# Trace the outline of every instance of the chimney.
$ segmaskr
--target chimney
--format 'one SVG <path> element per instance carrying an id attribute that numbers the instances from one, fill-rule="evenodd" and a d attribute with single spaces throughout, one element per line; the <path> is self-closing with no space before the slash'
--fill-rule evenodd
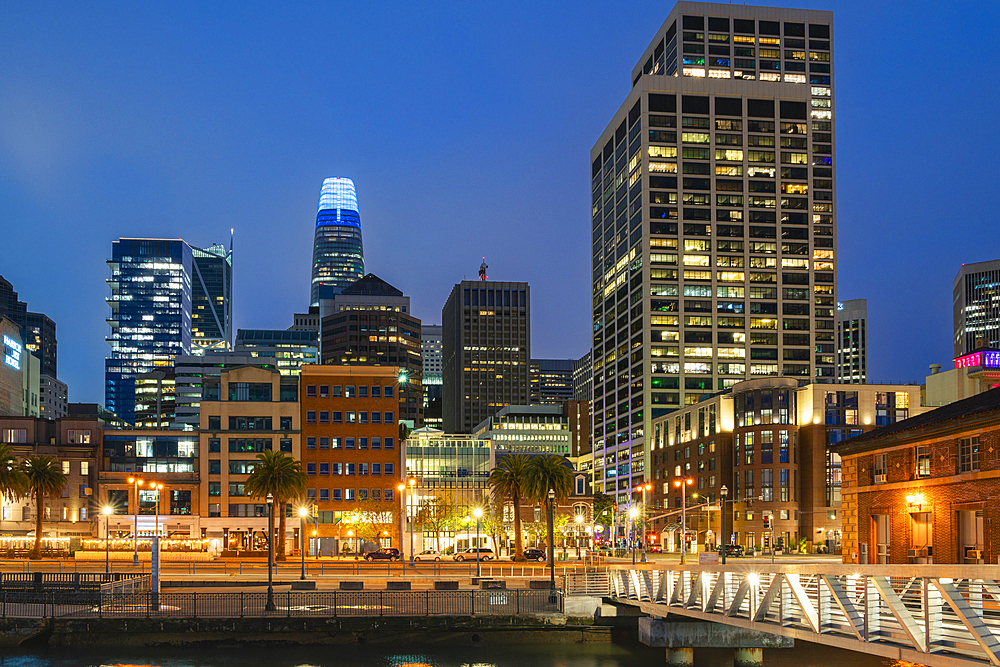
<path id="1" fill-rule="evenodd" d="M 941 364 L 930 364 L 930 367 L 929 365 L 931 375 L 933 375 L 939 373 L 941 369 Z"/>

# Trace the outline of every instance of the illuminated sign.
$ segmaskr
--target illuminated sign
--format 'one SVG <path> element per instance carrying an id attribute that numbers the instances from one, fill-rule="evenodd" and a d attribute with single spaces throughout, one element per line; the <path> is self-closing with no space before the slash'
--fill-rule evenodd
<path id="1" fill-rule="evenodd" d="M 16 341 L 6 335 L 3 335 L 4 357 L 4 363 L 16 370 L 20 370 L 20 360 L 22 352 L 22 346 Z"/>
<path id="2" fill-rule="evenodd" d="M 955 369 L 968 368 L 1000 368 L 1000 351 L 983 351 L 976 352 L 959 357 L 955 359 Z"/>

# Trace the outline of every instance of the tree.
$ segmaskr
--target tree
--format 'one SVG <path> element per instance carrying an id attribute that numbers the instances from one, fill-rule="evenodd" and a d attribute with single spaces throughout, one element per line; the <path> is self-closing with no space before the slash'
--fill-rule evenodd
<path id="1" fill-rule="evenodd" d="M 412 430 L 406 423 L 400 422 L 398 429 L 398 436 L 400 443 L 405 442 L 408 438 Z"/>
<path id="2" fill-rule="evenodd" d="M 616 505 L 614 498 L 603 493 L 595 492 L 593 495 L 593 519 L 594 523 L 598 522 L 599 517 L 606 513 L 611 513 L 613 521 L 613 512 Z"/>
<path id="3" fill-rule="evenodd" d="M 381 537 L 395 525 L 395 515 L 396 503 L 391 501 L 384 501 L 367 498 L 357 502 L 354 508 L 348 516 L 347 522 L 354 527 L 355 534 L 365 542 L 370 542 L 379 547 Z"/>
<path id="4" fill-rule="evenodd" d="M 513 518 L 515 541 L 515 552 L 513 560 L 524 561 L 520 512 L 521 502 L 527 480 L 527 471 L 531 458 L 523 454 L 514 454 L 503 458 L 491 472 L 487 481 L 496 499 L 510 501 L 513 506 Z"/>
<path id="5" fill-rule="evenodd" d="M 450 529 L 454 526 L 459 515 L 456 506 L 443 495 L 424 499 L 416 513 L 416 522 L 422 531 L 434 532 L 436 549 L 440 552 L 440 533 Z"/>
<path id="6" fill-rule="evenodd" d="M 501 550 L 505 542 L 502 538 L 504 531 L 504 502 L 500 499 L 490 497 L 482 507 L 483 515 L 481 518 L 481 523 L 483 530 L 489 538 L 498 557 L 501 555 Z"/>
<path id="7" fill-rule="evenodd" d="M 43 528 L 44 496 L 54 497 L 60 495 L 66 486 L 67 478 L 58 462 L 52 456 L 28 456 L 21 462 L 21 471 L 24 476 L 29 493 L 35 497 L 37 511 L 35 537 L 35 544 L 28 557 L 35 560 L 41 557 L 41 539 Z"/>
<path id="8" fill-rule="evenodd" d="M 0 498 L 4 498 L 10 502 L 15 502 L 25 495 L 29 491 L 28 481 L 12 448 L 4 444 L 0 444 Z"/>
<path id="9" fill-rule="evenodd" d="M 548 502 L 548 492 L 552 489 L 555 493 L 555 502 L 565 501 L 573 491 L 573 474 L 564 457 L 549 454 L 531 457 L 526 467 L 524 492 L 526 497 L 535 502 L 544 504 Z"/>
<path id="10" fill-rule="evenodd" d="M 264 499 L 268 494 L 272 495 L 274 503 L 271 511 L 277 511 L 279 522 L 277 534 L 280 538 L 272 551 L 276 560 L 285 560 L 286 502 L 304 495 L 307 477 L 302 468 L 302 463 L 279 451 L 267 450 L 257 455 L 254 469 L 245 482 L 244 489 L 248 496 Z M 275 536 L 271 535 L 269 539 L 273 540 Z"/>

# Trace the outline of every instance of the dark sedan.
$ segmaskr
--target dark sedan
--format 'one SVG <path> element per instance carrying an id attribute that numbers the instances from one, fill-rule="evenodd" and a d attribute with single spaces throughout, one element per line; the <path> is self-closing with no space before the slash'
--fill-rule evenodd
<path id="1" fill-rule="evenodd" d="M 723 553 L 723 549 L 725 549 L 725 554 L 728 558 L 728 556 L 742 557 L 744 554 L 744 548 L 740 545 L 728 545 L 719 546 L 717 550 L 720 554 Z"/>
<path id="2" fill-rule="evenodd" d="M 364 557 L 369 562 L 376 560 L 383 560 L 398 561 L 400 558 L 400 553 L 398 549 L 394 548 L 381 548 L 381 549 L 367 553 Z"/>

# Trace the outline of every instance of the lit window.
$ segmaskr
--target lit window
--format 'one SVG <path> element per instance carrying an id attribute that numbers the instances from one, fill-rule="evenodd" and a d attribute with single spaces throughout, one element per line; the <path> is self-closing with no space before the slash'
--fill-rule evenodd
<path id="1" fill-rule="evenodd" d="M 704 68 L 694 68 L 684 67 L 682 71 L 684 76 L 695 77 L 699 77 L 704 78 L 706 74 Z"/>
<path id="2" fill-rule="evenodd" d="M 661 146 L 648 146 L 648 155 L 652 158 L 676 158 L 677 154 L 677 147 Z"/>
<path id="3" fill-rule="evenodd" d="M 706 144 L 710 142 L 710 135 L 706 133 L 702 133 L 682 132 L 682 141 L 685 143 L 691 143 Z M 674 157 L 676 156 L 676 150 L 675 148 Z"/>
<path id="4" fill-rule="evenodd" d="M 719 70 L 713 69 L 709 71 L 709 78 L 723 79 L 727 79 L 731 78 L 731 72 L 728 70 Z"/>
<path id="5" fill-rule="evenodd" d="M 760 72 L 760 80 L 765 81 L 781 81 L 781 74 L 774 72 Z"/>

